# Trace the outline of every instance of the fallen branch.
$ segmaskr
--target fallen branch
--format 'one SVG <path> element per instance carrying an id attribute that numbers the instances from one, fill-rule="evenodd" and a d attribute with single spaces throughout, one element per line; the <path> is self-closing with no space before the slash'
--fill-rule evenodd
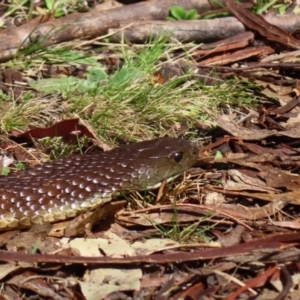
<path id="1" fill-rule="evenodd" d="M 149 21 L 135 22 L 128 26 L 128 23 L 119 25 L 128 27 L 121 31 L 118 29 L 110 29 L 108 34 L 114 34 L 111 38 L 115 41 L 120 41 L 124 39 L 131 42 L 144 42 L 150 38 L 156 38 L 162 34 L 172 37 L 180 41 L 191 42 L 191 41 L 200 42 L 209 42 L 231 37 L 245 31 L 245 26 L 235 18 L 230 17 L 226 18 L 208 20 L 186 21 L 177 21 L 173 22 L 163 21 Z"/>
<path id="2" fill-rule="evenodd" d="M 60 255 L 30 254 L 10 252 L 4 252 L 0 253 L 0 261 L 11 262 L 17 261 L 34 262 L 68 263 L 81 264 L 104 265 L 136 265 L 153 263 L 160 264 L 187 262 L 216 259 L 222 257 L 226 257 L 233 260 L 238 258 L 239 255 L 243 257 L 243 261 L 246 262 L 248 256 L 249 261 L 253 261 L 253 256 L 250 254 L 255 254 L 262 259 L 265 259 L 266 254 L 268 253 L 269 261 L 271 261 L 271 254 L 277 254 L 282 248 L 286 249 L 295 245 L 299 244 L 300 233 L 292 233 L 288 234 L 281 234 L 266 238 L 251 241 L 247 243 L 226 247 L 190 252 L 169 253 L 161 254 L 142 255 L 129 257 L 119 258 L 105 256 L 103 257 L 95 257 L 73 256 Z M 292 257 L 297 261 L 297 256 Z"/>
<path id="3" fill-rule="evenodd" d="M 231 11 L 244 25 L 253 30 L 258 32 L 269 40 L 275 42 L 277 42 L 285 46 L 288 46 L 294 49 L 300 49 L 300 41 L 287 33 L 287 32 L 278 27 L 271 24 L 266 21 L 260 16 L 255 14 L 241 6 L 236 4 L 231 0 L 226 0 L 226 5 Z"/>
<path id="4" fill-rule="evenodd" d="M 87 13 L 77 13 L 71 14 L 65 17 L 53 20 L 37 25 L 37 19 L 17 28 L 11 28 L 1 31 L 2 42 L 0 46 L 0 62 L 6 61 L 14 57 L 20 49 L 25 49 L 34 44 L 39 43 L 43 47 L 80 38 L 93 38 L 106 34 L 109 28 L 114 28 L 119 27 L 119 23 L 124 22 L 129 22 L 135 20 L 165 20 L 168 15 L 171 5 L 177 5 L 187 10 L 194 9 L 198 11 L 206 11 L 212 8 L 209 1 L 205 0 L 193 0 L 189 1 L 181 0 L 167 0 L 163 1 L 157 0 L 153 0 L 135 4 L 122 6 L 117 8 L 104 11 L 99 11 L 95 10 Z"/>
<path id="5" fill-rule="evenodd" d="M 120 26 L 125 28 L 122 30 L 114 28 L 109 29 L 109 34 L 113 34 L 113 40 L 118 41 L 125 40 L 134 43 L 139 43 L 147 41 L 151 38 L 155 38 L 161 34 L 166 34 L 180 41 L 188 42 L 192 41 L 205 43 L 219 40 L 235 36 L 246 31 L 245 27 L 242 22 L 238 21 L 235 17 L 227 17 L 208 20 L 182 21 L 171 22 L 165 21 L 136 21 L 129 25 L 128 21 L 120 23 Z M 291 32 L 300 27 L 300 16 L 296 15 L 288 15 L 284 16 L 267 16 L 261 19 L 267 27 L 272 27 L 277 26 L 281 33 L 284 31 Z M 291 24 L 287 21 L 291 18 Z"/>

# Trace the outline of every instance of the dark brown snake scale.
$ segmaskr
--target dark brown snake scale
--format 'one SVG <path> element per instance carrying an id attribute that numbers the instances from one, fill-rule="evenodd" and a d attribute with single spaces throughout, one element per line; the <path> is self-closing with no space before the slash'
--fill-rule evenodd
<path id="1" fill-rule="evenodd" d="M 122 146 L 107 152 L 94 153 L 74 156 L 53 161 L 27 170 L 14 173 L 8 176 L 0 176 L 0 230 L 6 230 L 18 228 L 26 228 L 38 223 L 53 222 L 73 217 L 86 211 L 91 210 L 111 200 L 112 196 L 121 192 L 150 189 L 159 185 L 162 180 L 173 178 L 189 168 L 196 160 L 198 156 L 198 148 L 189 141 L 173 138 L 158 138 L 158 139 Z"/>

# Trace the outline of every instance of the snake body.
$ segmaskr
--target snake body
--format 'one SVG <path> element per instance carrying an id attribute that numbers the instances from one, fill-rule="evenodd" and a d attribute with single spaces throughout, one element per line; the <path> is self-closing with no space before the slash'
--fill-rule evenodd
<path id="1" fill-rule="evenodd" d="M 198 148 L 189 141 L 173 138 L 158 138 L 158 139 L 122 146 L 109 151 L 82 155 L 76 155 L 66 158 L 60 159 L 26 170 L 13 173 L 7 176 L 0 176 L 0 230 L 6 230 L 29 227 L 33 225 L 68 219 L 95 208 L 111 200 L 113 196 L 121 192 L 151 189 L 157 187 L 162 180 L 173 178 L 189 168 L 196 160 L 198 156 Z"/>

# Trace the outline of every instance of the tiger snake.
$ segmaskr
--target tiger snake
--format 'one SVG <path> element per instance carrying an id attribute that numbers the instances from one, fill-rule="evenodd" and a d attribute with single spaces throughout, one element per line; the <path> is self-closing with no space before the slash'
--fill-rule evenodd
<path id="1" fill-rule="evenodd" d="M 0 176 L 0 231 L 23 228 L 28 228 L 36 224 L 51 223 L 72 218 L 84 212 L 92 210 L 113 199 L 113 197 L 123 192 L 139 191 L 157 188 L 163 180 L 169 181 L 191 167 L 197 159 L 199 152 L 197 146 L 186 140 L 167 137 L 121 146 L 110 151 L 80 155 L 76 155 L 56 160 L 25 170 L 9 174 L 8 176 Z"/>

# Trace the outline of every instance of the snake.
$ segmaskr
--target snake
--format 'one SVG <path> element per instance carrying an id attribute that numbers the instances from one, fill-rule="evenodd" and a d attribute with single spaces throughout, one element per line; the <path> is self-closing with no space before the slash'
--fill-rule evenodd
<path id="1" fill-rule="evenodd" d="M 154 189 L 160 186 L 161 182 L 165 180 L 169 182 L 192 166 L 198 158 L 199 150 L 195 144 L 187 140 L 168 137 L 163 137 L 131 144 L 122 145 L 109 151 L 89 153 L 81 155 L 75 155 L 55 160 L 20 171 L 13 172 L 6 176 L 0 176 L 0 231 L 29 228 L 35 224 L 53 223 L 75 217 L 85 212 L 93 210 L 111 200 L 118 195 L 127 192 L 140 191 Z"/>

